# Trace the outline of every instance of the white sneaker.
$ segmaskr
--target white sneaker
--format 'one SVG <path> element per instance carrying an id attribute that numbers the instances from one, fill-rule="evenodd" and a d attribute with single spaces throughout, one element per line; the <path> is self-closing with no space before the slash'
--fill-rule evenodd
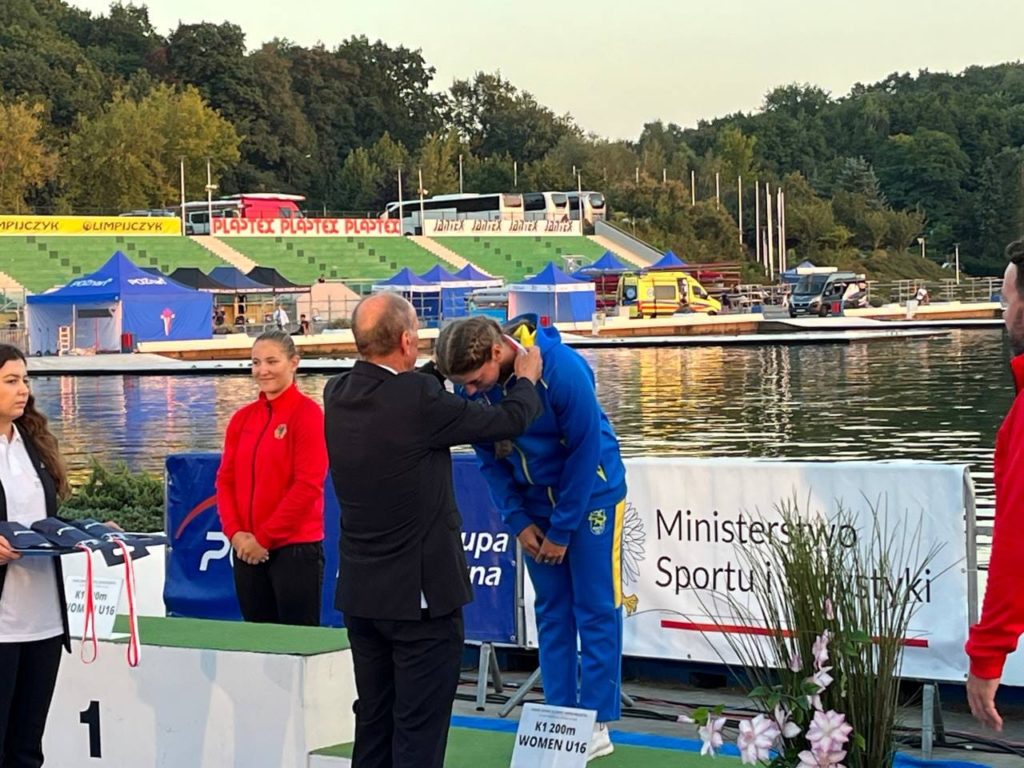
<path id="1" fill-rule="evenodd" d="M 611 741 L 607 725 L 606 723 L 595 723 L 592 737 L 587 752 L 587 762 L 597 758 L 611 754 L 614 750 L 614 746 Z"/>

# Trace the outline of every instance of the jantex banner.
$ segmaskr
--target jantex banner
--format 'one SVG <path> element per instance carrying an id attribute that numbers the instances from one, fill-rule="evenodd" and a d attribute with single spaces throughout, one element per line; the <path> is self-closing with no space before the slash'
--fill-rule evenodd
<path id="1" fill-rule="evenodd" d="M 548 237 L 553 236 L 580 236 L 582 232 L 579 221 L 523 220 L 504 219 L 498 220 L 466 219 L 434 219 L 426 218 L 423 229 L 423 234 L 428 237 L 441 236 L 517 236 L 528 235 Z M 415 205 L 410 205 L 410 210 L 416 211 Z"/>
<path id="2" fill-rule="evenodd" d="M 99 236 L 122 235 L 149 236 L 168 236 L 181 234 L 181 224 L 179 218 L 165 217 L 76 216 L 30 216 L 8 215 L 0 217 L 0 235 L 35 236 Z"/>
<path id="3" fill-rule="evenodd" d="M 341 219 L 319 218 L 269 219 L 213 218 L 213 235 L 220 237 L 248 237 L 257 236 L 280 237 L 284 236 L 293 237 L 380 237 L 391 236 L 398 237 L 402 235 L 401 222 L 396 219 L 389 220 L 372 218 L 362 219 Z"/>

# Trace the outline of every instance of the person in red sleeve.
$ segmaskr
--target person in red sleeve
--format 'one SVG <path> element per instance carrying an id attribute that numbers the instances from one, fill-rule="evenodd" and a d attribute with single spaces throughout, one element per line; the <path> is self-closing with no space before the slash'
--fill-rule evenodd
<path id="1" fill-rule="evenodd" d="M 1016 649 L 1019 638 L 1024 632 L 1024 572 L 1020 565 L 1024 560 L 1024 475 L 1020 470 L 1024 452 L 1024 313 L 1024 240 L 1018 240 L 1006 248 L 1010 262 L 1005 271 L 1002 289 L 1004 320 L 1013 356 L 1011 364 L 1017 395 L 997 434 L 994 461 L 994 474 L 996 498 L 995 524 L 986 592 L 980 622 L 971 627 L 965 650 L 971 660 L 966 693 L 972 714 L 980 723 L 998 731 L 1002 729 L 1002 719 L 995 706 L 995 695 L 1000 683 L 1006 657 Z"/>
<path id="2" fill-rule="evenodd" d="M 217 502 L 222 528 L 234 551 L 234 579 L 241 612 L 246 621 L 319 626 L 324 562 L 323 494 L 328 462 L 321 406 L 298 390 L 294 380 L 300 357 L 289 334 L 275 329 L 259 336 L 252 347 L 252 373 L 260 391 L 258 399 L 237 411 L 229 422 L 217 482 Z"/>

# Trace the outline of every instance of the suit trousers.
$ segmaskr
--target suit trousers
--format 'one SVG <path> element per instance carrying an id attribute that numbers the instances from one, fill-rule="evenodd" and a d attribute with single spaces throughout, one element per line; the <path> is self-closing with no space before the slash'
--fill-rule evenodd
<path id="1" fill-rule="evenodd" d="M 451 714 L 460 673 L 464 639 L 462 610 L 446 616 L 431 619 L 425 613 L 420 620 L 375 620 L 346 615 L 345 622 L 352 651 L 357 692 L 355 741 L 353 755 L 353 768 L 443 768 Z"/>
<path id="2" fill-rule="evenodd" d="M 0 768 L 38 768 L 43 765 L 42 739 L 59 668 L 63 640 L 61 635 L 44 640 L 31 642 L 0 643 Z"/>
<path id="3" fill-rule="evenodd" d="M 249 565 L 236 558 L 234 562 L 234 580 L 239 604 L 244 620 L 249 622 L 320 626 L 321 596 L 323 582 L 324 558 L 322 542 L 287 545 L 271 551 L 267 562 L 255 565 Z"/>

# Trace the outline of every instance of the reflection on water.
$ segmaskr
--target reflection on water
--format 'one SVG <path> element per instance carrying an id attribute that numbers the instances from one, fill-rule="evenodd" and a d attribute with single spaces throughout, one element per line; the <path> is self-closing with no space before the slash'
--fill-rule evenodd
<path id="1" fill-rule="evenodd" d="M 991 505 L 991 455 L 996 429 L 1013 396 L 1000 331 L 961 331 L 944 338 L 882 341 L 844 346 L 590 350 L 583 352 L 596 370 L 600 397 L 619 435 L 626 455 L 740 456 L 842 460 L 908 458 L 970 463 L 978 488 L 982 515 Z M 192 450 L 218 450 L 230 414 L 255 395 L 250 379 L 242 376 L 111 377 L 38 378 L 32 383 L 41 408 L 49 415 L 78 478 L 92 455 L 104 460 L 125 459 L 131 467 L 160 472 L 166 454 Z M 301 376 L 300 387 L 319 401 L 326 376 Z"/>

